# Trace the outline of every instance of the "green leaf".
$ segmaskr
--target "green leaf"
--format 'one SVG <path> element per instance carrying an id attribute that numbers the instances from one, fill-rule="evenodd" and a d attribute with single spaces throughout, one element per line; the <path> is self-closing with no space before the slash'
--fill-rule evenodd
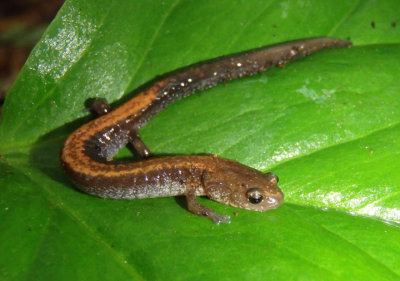
<path id="1" fill-rule="evenodd" d="M 400 180 L 399 169 L 400 107 L 398 75 L 400 71 L 400 30 L 397 1 L 222 1 L 82 1 L 66 2 L 32 53 L 5 101 L 0 129 L 0 280 L 398 280 L 400 275 Z M 318 36 L 349 37 L 355 45 L 350 49 L 326 50 L 289 64 L 283 69 L 274 68 L 262 74 L 226 83 L 177 102 L 155 117 L 140 133 L 154 153 L 166 154 L 216 153 L 223 157 L 233 159 L 263 171 L 274 171 L 279 175 L 281 188 L 285 194 L 285 203 L 276 210 L 263 213 L 240 210 L 203 199 L 201 203 L 223 213 L 233 215 L 231 224 L 218 226 L 187 211 L 183 199 L 105 200 L 77 192 L 60 168 L 58 157 L 63 142 L 70 133 L 91 118 L 84 108 L 85 99 L 102 96 L 116 106 L 136 93 L 148 82 L 160 75 L 203 60 L 285 41 Z"/>

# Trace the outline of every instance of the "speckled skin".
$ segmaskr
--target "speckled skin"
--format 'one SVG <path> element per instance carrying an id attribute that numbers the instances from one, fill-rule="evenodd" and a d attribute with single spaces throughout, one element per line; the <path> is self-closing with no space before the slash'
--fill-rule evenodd
<path id="1" fill-rule="evenodd" d="M 173 102 L 183 97 L 225 81 L 258 73 L 276 65 L 281 66 L 292 60 L 325 48 L 350 46 L 350 42 L 331 38 L 316 38 L 290 42 L 217 59 L 186 68 L 159 81 L 118 108 L 109 112 L 108 106 L 104 103 L 99 102 L 94 110 L 102 116 L 84 125 L 69 136 L 64 145 L 60 158 L 63 169 L 82 191 L 100 197 L 119 199 L 149 198 L 182 195 L 186 196 L 189 210 L 196 214 L 207 217 L 217 223 L 224 222 L 229 223 L 229 217 L 219 214 L 197 203 L 196 196 L 207 196 L 214 200 L 240 208 L 258 211 L 265 211 L 277 207 L 283 200 L 283 194 L 277 186 L 277 177 L 271 173 L 265 174 L 231 160 L 224 159 L 214 156 L 196 156 L 150 157 L 150 152 L 138 136 L 138 130 L 156 114 Z M 129 141 L 144 159 L 140 161 L 129 163 L 119 163 L 112 160 L 114 155 Z"/>

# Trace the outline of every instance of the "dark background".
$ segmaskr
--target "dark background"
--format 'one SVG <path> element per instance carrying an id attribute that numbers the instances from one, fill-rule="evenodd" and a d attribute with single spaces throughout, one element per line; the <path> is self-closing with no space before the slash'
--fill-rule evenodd
<path id="1" fill-rule="evenodd" d="M 6 0 L 0 2 L 0 108 L 4 101 L 5 96 L 18 74 L 21 68 L 25 62 L 30 52 L 42 35 L 47 26 L 55 16 L 58 10 L 65 0 Z"/>

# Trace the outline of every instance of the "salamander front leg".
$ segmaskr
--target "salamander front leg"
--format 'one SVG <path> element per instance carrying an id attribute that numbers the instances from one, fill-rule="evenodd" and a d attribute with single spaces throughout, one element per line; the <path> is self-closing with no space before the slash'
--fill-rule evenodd
<path id="1" fill-rule="evenodd" d="M 230 216 L 226 215 L 222 215 L 217 213 L 213 210 L 204 206 L 200 205 L 197 201 L 194 189 L 189 191 L 187 191 L 186 195 L 187 205 L 188 209 L 195 214 L 211 219 L 213 222 L 217 224 L 222 223 L 230 223 Z"/>

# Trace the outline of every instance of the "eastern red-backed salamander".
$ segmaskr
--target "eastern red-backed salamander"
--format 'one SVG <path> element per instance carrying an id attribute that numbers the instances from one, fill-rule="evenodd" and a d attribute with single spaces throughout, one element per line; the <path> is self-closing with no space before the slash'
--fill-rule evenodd
<path id="1" fill-rule="evenodd" d="M 101 116 L 84 125 L 70 135 L 63 146 L 60 159 L 63 169 L 80 190 L 99 197 L 120 199 L 150 198 L 182 195 L 186 197 L 188 209 L 195 214 L 207 217 L 217 223 L 230 223 L 229 216 L 221 215 L 197 202 L 196 196 L 205 196 L 222 203 L 249 210 L 264 211 L 278 207 L 283 201 L 283 194 L 277 185 L 279 179 L 272 173 L 263 173 L 234 161 L 220 158 L 216 156 L 188 156 L 152 157 L 149 150 L 139 136 L 138 132 L 151 118 L 173 102 L 194 92 L 208 88 L 225 81 L 258 73 L 276 65 L 281 66 L 292 60 L 326 48 L 350 46 L 351 42 L 330 38 L 314 38 L 281 44 L 221 58 L 189 67 L 160 80 L 144 91 L 140 93 L 112 112 L 105 102 L 95 101 L 91 108 Z M 113 160 L 113 156 L 129 142 L 144 160 L 130 163 L 124 163 Z"/>

